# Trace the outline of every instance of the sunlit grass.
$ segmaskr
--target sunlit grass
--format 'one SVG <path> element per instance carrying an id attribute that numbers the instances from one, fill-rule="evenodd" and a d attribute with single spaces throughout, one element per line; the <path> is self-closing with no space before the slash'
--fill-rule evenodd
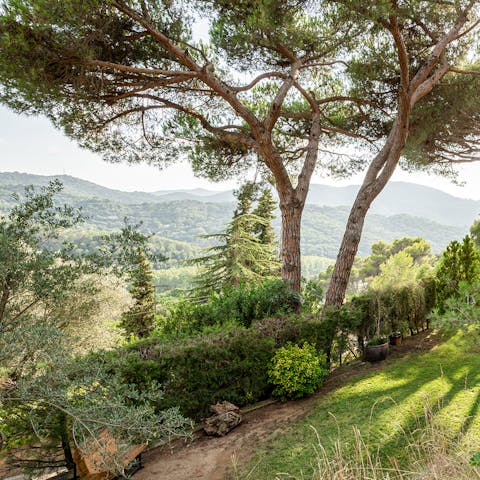
<path id="1" fill-rule="evenodd" d="M 255 464 L 255 472 L 249 476 L 258 480 L 282 478 L 321 478 L 319 463 L 336 458 L 340 449 L 343 461 L 348 462 L 357 455 L 360 447 L 363 456 L 371 456 L 370 461 L 397 467 L 397 478 L 445 478 L 441 476 L 420 476 L 421 461 L 429 463 L 428 457 L 434 455 L 440 446 L 454 458 L 460 459 L 462 476 L 477 478 L 473 468 L 467 464 L 472 451 L 480 450 L 480 333 L 476 331 L 456 333 L 428 353 L 410 355 L 403 358 L 389 361 L 381 371 L 360 374 L 344 386 L 321 397 L 311 413 L 303 420 L 292 425 L 271 439 L 248 465 L 239 466 L 238 478 L 245 478 Z M 324 477 L 341 479 L 374 478 L 390 478 L 376 471 L 375 475 Z M 413 475 L 411 469 L 414 461 L 418 477 L 398 476 L 400 471 Z M 433 451 L 425 454 L 427 446 Z M 440 436 L 433 440 L 436 431 Z M 423 438 L 428 430 L 429 438 Z"/>

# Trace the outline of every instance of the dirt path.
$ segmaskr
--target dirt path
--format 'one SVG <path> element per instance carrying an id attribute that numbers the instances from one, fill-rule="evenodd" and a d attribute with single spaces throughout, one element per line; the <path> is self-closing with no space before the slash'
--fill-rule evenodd
<path id="1" fill-rule="evenodd" d="M 354 365 L 340 368 L 333 372 L 322 388 L 313 396 L 305 399 L 283 403 L 278 402 L 246 414 L 243 423 L 225 437 L 218 438 L 199 435 L 191 444 L 177 443 L 172 448 L 164 447 L 152 450 L 144 454 L 144 468 L 134 475 L 134 480 L 223 480 L 232 469 L 235 462 L 243 462 L 254 454 L 257 446 L 265 442 L 271 434 L 283 430 L 288 424 L 305 416 L 325 393 L 347 383 L 350 378 L 360 373 L 382 369 L 386 363 L 368 364 L 359 362 Z M 438 336 L 430 330 L 406 339 L 402 345 L 392 348 L 389 359 L 394 359 L 409 353 L 420 353 L 431 349 L 439 342 Z"/>

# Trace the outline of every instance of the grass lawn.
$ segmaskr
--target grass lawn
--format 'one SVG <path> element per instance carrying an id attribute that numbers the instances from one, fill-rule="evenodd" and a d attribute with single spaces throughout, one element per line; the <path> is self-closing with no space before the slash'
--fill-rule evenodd
<path id="1" fill-rule="evenodd" d="M 311 413 L 303 420 L 294 424 L 272 438 L 249 464 L 241 466 L 239 477 L 259 480 L 281 478 L 320 478 L 315 465 L 319 457 L 319 440 L 329 459 L 335 458 L 335 450 L 340 444 L 344 456 L 353 456 L 355 448 L 355 426 L 370 451 L 378 451 L 378 457 L 390 465 L 397 463 L 401 469 L 408 469 L 412 461 L 412 450 L 408 445 L 419 435 L 426 422 L 431 429 L 442 433 L 440 437 L 456 457 L 462 457 L 467 465 L 472 452 L 480 451 L 480 414 L 478 410 L 480 401 L 480 331 L 445 334 L 442 343 L 427 353 L 410 355 L 386 361 L 383 369 L 352 377 L 347 384 L 326 394 L 319 399 Z M 469 478 L 480 478 L 480 474 L 472 470 Z M 425 476 L 424 478 L 448 478 L 439 476 Z M 347 477 L 339 476 L 331 478 L 347 479 Z M 361 476 L 349 478 L 374 478 Z M 458 480 L 454 475 L 450 480 Z M 381 476 L 375 478 L 390 478 Z"/>

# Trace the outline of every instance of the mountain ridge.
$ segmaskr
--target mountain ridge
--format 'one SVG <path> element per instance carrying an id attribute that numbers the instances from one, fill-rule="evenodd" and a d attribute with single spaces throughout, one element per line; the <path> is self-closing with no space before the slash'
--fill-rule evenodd
<path id="1" fill-rule="evenodd" d="M 468 199 L 454 196 L 435 188 L 406 182 L 390 182 L 372 205 L 369 213 L 387 216 L 405 214 L 433 220 L 440 224 L 464 227 L 470 226 L 480 213 L 480 200 Z M 43 185 L 56 178 L 63 182 L 66 190 L 70 195 L 88 198 L 96 197 L 127 204 L 158 203 L 182 200 L 192 200 L 211 203 L 235 202 L 232 190 L 216 191 L 201 188 L 185 189 L 159 190 L 154 192 L 126 192 L 101 186 L 89 181 L 66 175 L 44 176 L 15 172 L 2 172 L 0 176 L 0 186 L 19 188 L 26 184 Z M 321 184 L 311 184 L 307 204 L 330 207 L 351 206 L 359 187 L 355 185 L 337 187 Z"/>
<path id="2" fill-rule="evenodd" d="M 83 228 L 83 232 L 109 231 L 121 228 L 125 216 L 135 223 L 142 221 L 145 231 L 155 233 L 157 238 L 164 237 L 159 242 L 166 246 L 168 240 L 175 242 L 168 246 L 169 251 L 177 251 L 179 259 L 188 249 L 181 241 L 195 248 L 211 245 L 208 240 L 200 237 L 204 235 L 221 232 L 230 219 L 234 208 L 234 202 L 209 202 L 205 200 L 209 196 L 203 196 L 201 200 L 195 199 L 182 199 L 158 201 L 158 197 L 152 193 L 114 191 L 95 184 L 68 176 L 54 176 L 44 177 L 27 174 L 0 174 L 0 211 L 7 211 L 13 204 L 12 191 L 21 192 L 25 184 L 45 185 L 50 179 L 57 178 L 65 184 L 64 190 L 59 196 L 59 202 L 66 203 L 82 208 L 85 214 L 89 218 Z M 403 213 L 388 215 L 377 214 L 373 208 L 367 216 L 359 252 L 360 256 L 369 255 L 371 244 L 381 240 L 388 242 L 403 236 L 423 237 L 432 244 L 433 251 L 439 253 L 452 239 L 458 239 L 465 235 L 474 218 L 466 225 L 453 225 L 443 224 L 432 219 Z M 302 224 L 302 251 L 304 255 L 315 255 L 335 259 L 344 230 L 350 206 L 321 206 L 310 203 L 305 208 Z M 280 219 L 277 211 L 274 226 L 278 236 L 280 229 Z M 78 233 L 78 242 L 82 242 L 82 233 Z M 313 193 L 317 189 L 314 184 Z"/>

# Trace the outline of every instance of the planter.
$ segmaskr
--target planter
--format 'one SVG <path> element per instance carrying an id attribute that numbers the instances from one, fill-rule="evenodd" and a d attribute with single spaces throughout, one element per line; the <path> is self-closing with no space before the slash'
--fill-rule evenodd
<path id="1" fill-rule="evenodd" d="M 390 345 L 394 346 L 399 345 L 401 344 L 403 340 L 403 336 L 401 335 L 393 334 L 389 336 Z"/>
<path id="2" fill-rule="evenodd" d="M 385 343 L 378 345 L 367 346 L 365 350 L 365 360 L 371 362 L 375 362 L 384 360 L 387 358 L 389 350 L 389 343 L 385 341 Z"/>
<path id="3" fill-rule="evenodd" d="M 82 452 L 77 448 L 72 449 L 73 458 L 77 468 L 78 475 L 81 480 L 111 480 L 117 476 L 109 472 L 109 466 L 114 464 L 121 467 L 126 467 L 136 459 L 146 448 L 146 444 L 136 445 L 127 447 L 118 443 L 116 439 L 111 436 L 107 430 L 103 430 L 97 439 L 91 439 L 88 445 L 82 445 Z"/>

